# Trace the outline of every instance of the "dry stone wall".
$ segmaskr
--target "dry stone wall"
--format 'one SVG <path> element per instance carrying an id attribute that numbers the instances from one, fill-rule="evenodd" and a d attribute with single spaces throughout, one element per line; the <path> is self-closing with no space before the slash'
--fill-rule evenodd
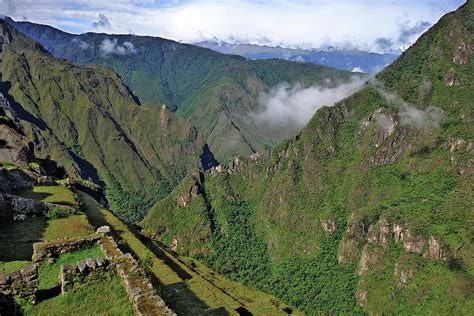
<path id="1" fill-rule="evenodd" d="M 56 257 L 63 253 L 68 252 L 75 251 L 97 242 L 102 236 L 94 234 L 86 237 L 75 238 L 69 239 L 63 239 L 53 240 L 42 242 L 38 242 L 33 244 L 33 255 L 32 259 L 35 263 L 43 260 L 46 258 Z"/>
<path id="2" fill-rule="evenodd" d="M 117 272 L 121 278 L 130 301 L 137 315 L 176 315 L 165 303 L 161 297 L 157 293 L 153 286 L 144 274 L 144 271 L 140 268 L 138 263 L 130 253 L 124 254 L 119 248 L 114 239 L 110 236 L 101 239 L 99 243 L 101 248 L 106 256 L 106 258 L 114 262 L 116 267 Z"/>
<path id="3" fill-rule="evenodd" d="M 107 278 L 107 274 L 111 268 L 110 261 L 107 259 L 103 259 L 101 258 L 97 259 L 87 258 L 86 260 L 77 262 L 76 264 L 65 264 L 61 265 L 60 270 L 61 290 L 62 294 L 73 288 L 78 284 L 82 285 L 99 280 Z"/>
<path id="4" fill-rule="evenodd" d="M 38 289 L 38 266 L 34 264 L 11 273 L 0 273 L 0 293 L 9 296 L 15 296 L 27 298 L 35 295 Z"/>

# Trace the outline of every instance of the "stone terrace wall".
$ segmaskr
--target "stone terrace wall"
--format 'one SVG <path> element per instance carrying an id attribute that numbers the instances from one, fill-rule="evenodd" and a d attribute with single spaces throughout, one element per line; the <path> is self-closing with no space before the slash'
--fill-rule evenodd
<path id="1" fill-rule="evenodd" d="M 138 315 L 176 315 L 165 303 L 161 297 L 156 292 L 153 286 L 150 282 L 144 275 L 143 271 L 139 267 L 138 262 L 134 259 L 130 253 L 125 254 L 119 249 L 117 244 L 113 238 L 109 236 L 101 239 L 99 243 L 104 253 L 109 260 L 113 260 L 115 262 L 117 271 L 121 278 L 126 291 L 135 311 Z"/>
<path id="2" fill-rule="evenodd" d="M 73 288 L 77 284 L 86 284 L 98 280 L 107 278 L 107 273 L 110 271 L 111 267 L 110 261 L 107 259 L 95 259 L 89 258 L 83 261 L 80 261 L 76 264 L 65 264 L 61 265 L 60 270 L 61 290 L 62 294 Z"/>
<path id="3" fill-rule="evenodd" d="M 88 245 L 90 245 L 98 241 L 102 236 L 94 234 L 89 236 L 76 238 L 52 240 L 43 242 L 38 242 L 33 244 L 33 256 L 32 258 L 33 262 L 38 262 L 43 260 L 48 257 L 56 257 L 60 254 L 67 252 L 78 250 Z"/>
<path id="4" fill-rule="evenodd" d="M 9 296 L 29 297 L 35 295 L 38 289 L 38 266 L 34 264 L 11 273 L 0 273 L 0 293 Z"/>

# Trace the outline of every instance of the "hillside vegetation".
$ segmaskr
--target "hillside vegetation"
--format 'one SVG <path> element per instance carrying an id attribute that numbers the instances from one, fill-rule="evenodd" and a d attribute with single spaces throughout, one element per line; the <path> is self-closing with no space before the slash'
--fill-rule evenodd
<path id="1" fill-rule="evenodd" d="M 266 150 L 295 135 L 301 130 L 299 126 L 277 126 L 256 121 L 252 114 L 263 110 L 263 105 L 258 100 L 259 96 L 283 82 L 291 84 L 299 83 L 303 86 L 320 85 L 330 87 L 349 81 L 352 76 L 363 76 L 313 64 L 305 64 L 280 60 L 266 60 L 250 61 L 236 55 L 226 55 L 195 46 L 155 37 L 128 35 L 114 35 L 90 33 L 78 35 L 69 34 L 48 26 L 10 20 L 11 24 L 40 43 L 56 57 L 65 58 L 77 64 L 99 64 L 106 65 L 114 69 L 144 105 L 154 105 L 165 104 L 179 116 L 185 118 L 195 125 L 204 136 L 211 150 L 219 161 L 226 162 L 234 158 L 236 154 L 249 155 L 258 151 Z"/>
<path id="2" fill-rule="evenodd" d="M 472 101 L 474 97 L 474 3 L 469 1 L 458 10 L 445 16 L 396 61 L 359 92 L 331 107 L 319 110 L 300 135 L 265 154 L 250 158 L 237 158 L 228 166 L 219 166 L 207 172 L 190 175 L 167 197 L 155 205 L 142 222 L 144 232 L 181 252 L 202 258 L 214 269 L 236 280 L 274 294 L 285 302 L 306 312 L 398 314 L 470 314 L 474 308 L 474 250 L 472 241 L 474 212 L 474 115 Z"/>
<path id="3" fill-rule="evenodd" d="M 4 45 L 3 62 L 3 77 L 2 92 L 11 97 L 9 115 L 20 121 L 27 136 L 34 144 L 37 157 L 51 157 L 65 167 L 68 172 L 106 186 L 109 200 L 114 208 L 121 211 L 123 216 L 132 221 L 140 218 L 150 204 L 164 196 L 190 170 L 212 166 L 215 162 L 204 141 L 197 129 L 168 110 L 166 106 L 146 107 L 140 106 L 135 97 L 114 71 L 103 66 L 77 66 L 67 61 L 54 58 L 39 45 L 3 22 L 0 26 L 9 34 L 12 43 Z"/>

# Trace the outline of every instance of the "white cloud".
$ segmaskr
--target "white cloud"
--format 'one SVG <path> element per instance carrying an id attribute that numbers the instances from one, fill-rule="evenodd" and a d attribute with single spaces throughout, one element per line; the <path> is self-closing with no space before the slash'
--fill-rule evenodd
<path id="1" fill-rule="evenodd" d="M 419 109 L 394 93 L 387 90 L 381 82 L 374 78 L 370 79 L 371 84 L 388 104 L 398 108 L 398 115 L 402 125 L 418 128 L 437 128 L 439 125 L 443 117 L 443 109 L 434 106 L 430 106 L 425 109 Z M 425 83 L 421 84 L 425 86 Z"/>
<path id="2" fill-rule="evenodd" d="M 104 19 L 97 20 L 99 13 L 106 17 L 112 33 L 129 33 L 131 29 L 138 35 L 153 35 L 188 42 L 211 38 L 215 36 L 223 40 L 273 44 L 280 44 L 287 47 L 300 47 L 311 48 L 329 45 L 365 49 L 380 50 L 379 45 L 374 44 L 377 39 L 388 39 L 395 43 L 407 37 L 406 47 L 419 35 L 410 33 L 422 29 L 415 27 L 434 23 L 445 13 L 462 4 L 464 0 L 433 1 L 429 0 L 412 1 L 406 0 L 395 1 L 387 0 L 371 1 L 357 0 L 294 0 L 219 0 L 160 1 L 144 0 L 140 1 L 124 0 L 106 1 L 76 0 L 0 0 L 13 18 L 20 19 L 26 11 L 30 21 L 48 24 L 74 32 L 84 32 L 96 30 L 91 22 L 107 24 Z"/>
<path id="3" fill-rule="evenodd" d="M 92 48 L 92 46 L 88 43 L 78 38 L 75 38 L 71 41 L 80 47 L 79 48 L 83 49 L 81 50 L 86 50 Z"/>
<path id="4" fill-rule="evenodd" d="M 292 86 L 286 83 L 283 83 L 274 88 L 268 93 L 260 95 L 259 104 L 264 108 L 263 112 L 253 114 L 256 121 L 265 122 L 280 126 L 290 126 L 300 128 L 304 127 L 314 115 L 317 110 L 324 106 L 330 106 L 358 91 L 363 87 L 365 80 L 358 77 L 354 77 L 351 82 L 338 85 L 336 88 L 329 88 L 318 86 L 312 86 L 308 88 L 303 88 L 299 83 Z"/>
<path id="5" fill-rule="evenodd" d="M 115 37 L 111 40 L 107 38 L 102 41 L 102 42 L 99 47 L 101 54 L 105 56 L 110 54 L 121 55 L 135 54 L 137 51 L 133 44 L 130 42 L 126 41 L 121 45 L 118 44 L 118 41 Z"/>
<path id="6" fill-rule="evenodd" d="M 108 19 L 106 15 L 102 14 L 99 14 L 98 19 L 98 20 L 92 23 L 92 26 L 95 28 L 100 28 L 111 29 L 111 24 Z"/>
<path id="7" fill-rule="evenodd" d="M 363 69 L 360 67 L 355 67 L 350 71 L 352 72 L 365 73 Z"/>

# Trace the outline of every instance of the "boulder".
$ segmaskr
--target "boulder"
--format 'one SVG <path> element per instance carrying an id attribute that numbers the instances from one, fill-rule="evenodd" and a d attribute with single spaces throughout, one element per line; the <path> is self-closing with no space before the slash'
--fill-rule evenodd
<path id="1" fill-rule="evenodd" d="M 98 233 L 100 233 L 105 234 L 110 233 L 111 230 L 110 226 L 103 226 L 99 227 L 96 231 Z"/>

